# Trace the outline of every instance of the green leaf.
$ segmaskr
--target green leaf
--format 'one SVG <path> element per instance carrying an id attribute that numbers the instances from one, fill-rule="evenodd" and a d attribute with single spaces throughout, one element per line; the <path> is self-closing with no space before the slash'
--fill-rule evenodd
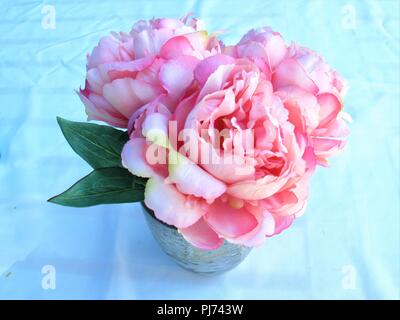
<path id="1" fill-rule="evenodd" d="M 121 152 L 124 145 L 129 139 L 128 135 L 126 132 L 107 126 L 89 123 L 77 122 L 70 121 L 59 117 L 57 117 L 58 123 L 66 139 L 74 151 L 79 155 L 95 169 L 99 168 L 116 167 L 122 167 L 121 158 Z"/>
<path id="2" fill-rule="evenodd" d="M 102 204 L 121 203 L 126 203 L 143 201 L 144 197 L 144 190 L 147 179 L 134 176 L 126 169 L 115 167 L 108 168 L 96 169 L 86 176 L 77 182 L 66 191 L 48 200 L 50 202 L 65 206 L 78 207 L 85 207 Z"/>

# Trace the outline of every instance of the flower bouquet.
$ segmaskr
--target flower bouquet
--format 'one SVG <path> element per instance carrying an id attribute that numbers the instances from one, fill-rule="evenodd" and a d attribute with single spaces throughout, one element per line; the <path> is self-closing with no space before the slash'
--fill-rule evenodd
<path id="1" fill-rule="evenodd" d="M 238 264 L 252 247 L 261 245 L 265 240 L 287 228 L 305 211 L 308 194 L 308 185 L 317 165 L 327 166 L 329 158 L 344 147 L 348 128 L 345 120 L 349 117 L 343 110 L 344 82 L 338 73 L 330 68 L 315 52 L 296 44 L 286 45 L 281 35 L 267 27 L 250 30 L 236 45 L 226 46 L 216 35 L 208 34 L 199 20 L 187 16 L 180 19 L 157 19 L 137 22 L 129 33 L 113 33 L 103 38 L 88 57 L 85 87 L 77 92 L 85 107 L 89 120 L 104 121 L 108 126 L 91 123 L 79 123 L 57 118 L 62 132 L 74 151 L 90 164 L 93 171 L 64 192 L 48 200 L 59 205 L 78 207 L 115 203 L 141 202 L 150 228 L 163 249 L 183 266 L 194 271 L 212 273 L 226 270 Z"/>

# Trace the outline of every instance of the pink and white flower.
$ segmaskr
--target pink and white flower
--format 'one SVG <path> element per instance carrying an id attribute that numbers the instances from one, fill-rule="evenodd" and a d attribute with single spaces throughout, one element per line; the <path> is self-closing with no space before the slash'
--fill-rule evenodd
<path id="1" fill-rule="evenodd" d="M 179 20 L 171 19 L 157 19 L 137 22 L 129 33 L 113 33 L 101 39 L 99 43 L 87 58 L 87 70 L 85 88 L 78 93 L 86 108 L 86 112 L 89 120 L 100 120 L 114 126 L 126 128 L 133 113 L 146 104 L 161 97 L 166 105 L 172 107 L 178 102 L 183 93 L 193 80 L 193 71 L 199 60 L 221 50 L 219 44 L 214 37 L 209 37 L 199 21 L 188 16 Z"/>
<path id="2" fill-rule="evenodd" d="M 155 214 L 158 219 L 176 227 L 187 240 L 197 247 L 205 249 L 216 249 L 225 241 L 248 246 L 262 245 L 266 237 L 274 235 L 289 227 L 295 218 L 304 213 L 308 195 L 308 184 L 317 164 L 326 165 L 329 157 L 343 148 L 348 129 L 342 118 L 343 80 L 314 52 L 296 45 L 286 46 L 280 34 L 268 28 L 249 31 L 236 46 L 224 48 L 222 53 L 215 50 L 211 53 L 202 47 L 184 56 L 195 57 L 196 62 L 181 69 L 190 71 L 190 76 L 183 75 L 178 78 L 162 77 L 161 86 L 167 92 L 148 100 L 143 99 L 141 109 L 134 108 L 129 126 L 130 138 L 122 153 L 123 164 L 132 174 L 149 178 L 145 192 L 145 203 Z M 168 57 L 177 45 L 167 50 L 165 43 L 160 50 L 168 52 L 161 56 L 175 67 Z M 181 136 L 190 137 L 189 144 Z M 208 53 L 197 56 L 203 49 Z"/>

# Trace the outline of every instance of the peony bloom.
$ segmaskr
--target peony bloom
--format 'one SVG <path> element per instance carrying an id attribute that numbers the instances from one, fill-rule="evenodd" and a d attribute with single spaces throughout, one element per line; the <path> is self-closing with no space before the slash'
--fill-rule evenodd
<path id="1" fill-rule="evenodd" d="M 129 33 L 113 33 L 106 37 L 102 38 L 91 54 L 87 56 L 87 70 L 85 88 L 78 93 L 85 106 L 89 120 L 100 120 L 114 126 L 127 128 L 129 120 L 134 112 L 144 105 L 160 97 L 161 96 L 166 106 L 174 106 L 193 79 L 193 71 L 198 61 L 214 53 L 219 51 L 219 43 L 213 38 L 208 37 L 207 32 L 201 28 L 199 21 L 186 17 L 179 20 L 171 19 L 159 19 L 137 22 Z"/>
<path id="2" fill-rule="evenodd" d="M 193 70 L 193 80 L 179 96 L 174 107 L 163 99 L 154 99 L 131 117 L 129 126 L 130 138 L 122 151 L 122 160 L 125 167 L 135 175 L 149 178 L 145 189 L 145 204 L 152 209 L 159 220 L 176 227 L 187 240 L 197 247 L 205 249 L 216 249 L 226 240 L 233 243 L 249 246 L 257 246 L 263 243 L 266 237 L 275 235 L 290 226 L 294 219 L 305 211 L 308 193 L 308 184 L 317 164 L 327 164 L 327 158 L 344 146 L 342 139 L 347 133 L 347 128 L 341 118 L 343 83 L 339 76 L 312 52 L 294 45 L 287 47 L 279 34 L 264 28 L 250 31 L 236 46 L 225 48 L 223 53 L 215 53 L 199 61 Z"/>
<path id="3" fill-rule="evenodd" d="M 291 121 L 306 140 L 306 142 L 312 149 L 318 164 L 327 165 L 328 158 L 340 151 L 345 145 L 344 139 L 349 133 L 347 126 L 343 118 L 345 115 L 341 110 L 346 87 L 344 81 L 337 72 L 333 70 L 312 50 L 293 44 L 287 48 L 280 34 L 267 27 L 254 30 L 250 30 L 240 41 L 237 45 L 226 49 L 227 53 L 237 58 L 246 56 L 259 66 L 269 78 L 276 94 L 280 96 L 289 114 Z"/>

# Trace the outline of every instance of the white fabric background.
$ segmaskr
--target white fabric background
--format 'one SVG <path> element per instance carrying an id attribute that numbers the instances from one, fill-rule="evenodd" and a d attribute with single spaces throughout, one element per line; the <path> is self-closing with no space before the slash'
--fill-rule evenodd
<path id="1" fill-rule="evenodd" d="M 1 0 L 0 24 L 0 298 L 135 298 L 252 299 L 273 298 L 340 298 L 345 299 L 382 298 L 399 299 L 400 267 L 399 192 L 399 0 L 368 1 L 334 0 L 326 1 L 267 1 L 263 0 L 247 1 L 161 1 L 71 0 L 67 1 Z M 297 220 L 291 229 L 269 240 L 263 247 L 255 249 L 244 263 L 230 273 L 212 278 L 204 278 L 180 269 L 160 250 L 150 234 L 138 205 L 113 205 L 79 209 L 61 207 L 46 203 L 47 198 L 62 191 L 91 169 L 70 149 L 57 126 L 55 119 L 57 115 L 74 120 L 85 120 L 84 108 L 73 90 L 84 84 L 85 56 L 96 44 L 99 38 L 112 30 L 128 30 L 136 19 L 156 17 L 178 17 L 191 11 L 206 22 L 209 30 L 226 30 L 222 38 L 228 43 L 235 43 L 248 28 L 269 25 L 282 34 L 288 42 L 292 40 L 316 50 L 350 82 L 350 90 L 344 104 L 354 120 L 348 145 L 344 153 L 333 160 L 329 169 L 319 168 L 312 182 L 309 206 L 305 216 Z M 43 290 L 41 268 L 52 264 L 56 270 L 56 290 Z M 44 29 L 42 24 L 44 5 L 53 5 L 56 11 L 56 29 Z M 354 287 L 345 282 L 354 274 Z"/>

